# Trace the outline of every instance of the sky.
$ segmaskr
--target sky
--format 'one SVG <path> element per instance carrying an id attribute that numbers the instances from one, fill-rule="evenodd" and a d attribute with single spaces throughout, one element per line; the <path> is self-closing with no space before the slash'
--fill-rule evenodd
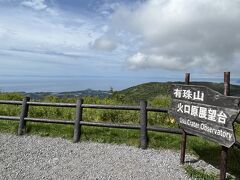
<path id="1" fill-rule="evenodd" d="M 68 78 L 73 79 L 79 78 L 112 79 L 105 86 L 97 85 L 97 81 L 77 87 L 83 89 L 87 87 L 99 89 L 120 83 L 116 88 L 121 88 L 145 81 L 153 81 L 173 78 L 177 80 L 183 78 L 185 72 L 190 72 L 193 77 L 198 78 L 202 77 L 207 78 L 222 77 L 224 71 L 230 71 L 233 78 L 240 78 L 240 54 L 240 0 L 121 0 L 0 0 L 0 89 L 13 90 L 26 90 L 19 85 L 26 83 L 30 86 L 34 81 L 36 85 L 45 78 L 45 81 L 49 79 L 53 82 L 60 79 Z M 8 88 L 10 83 L 13 88 Z"/>

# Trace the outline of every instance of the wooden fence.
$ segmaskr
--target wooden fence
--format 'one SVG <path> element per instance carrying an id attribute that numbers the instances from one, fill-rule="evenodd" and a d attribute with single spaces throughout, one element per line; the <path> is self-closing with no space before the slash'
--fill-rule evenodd
<path id="1" fill-rule="evenodd" d="M 80 140 L 81 130 L 81 126 L 92 126 L 113 128 L 132 129 L 139 129 L 141 138 L 140 143 L 140 147 L 144 149 L 147 148 L 148 139 L 147 136 L 147 131 L 165 132 L 167 133 L 182 134 L 182 130 L 178 128 L 164 128 L 147 126 L 147 112 L 153 112 L 168 113 L 168 109 L 162 108 L 147 107 L 147 102 L 143 100 L 141 101 L 139 106 L 134 106 L 112 105 L 86 104 L 83 104 L 83 99 L 78 99 L 76 103 L 57 103 L 35 102 L 31 102 L 29 97 L 24 97 L 23 101 L 12 101 L 0 100 L 0 104 L 17 105 L 21 105 L 22 107 L 21 113 L 19 117 L 15 116 L 0 116 L 0 120 L 20 121 L 19 122 L 18 135 L 25 135 L 27 122 L 39 122 L 44 123 L 63 124 L 67 124 L 74 125 L 74 133 L 73 142 L 77 142 Z M 140 119 L 140 125 L 115 124 L 111 123 L 95 122 L 88 122 L 83 120 L 82 115 L 85 108 L 100 109 L 123 110 L 128 110 L 139 111 Z M 76 116 L 75 121 L 65 120 L 48 119 L 36 118 L 32 118 L 28 117 L 29 106 L 42 106 L 55 107 L 76 108 Z"/>
<path id="2" fill-rule="evenodd" d="M 80 140 L 81 132 L 81 126 L 92 126 L 113 128 L 130 129 L 136 129 L 140 130 L 140 147 L 144 149 L 147 148 L 148 140 L 147 135 L 147 131 L 151 131 L 168 133 L 179 134 L 185 134 L 182 129 L 178 128 L 168 128 L 149 126 L 147 125 L 148 120 L 147 116 L 148 112 L 168 113 L 168 109 L 164 108 L 148 107 L 147 105 L 147 101 L 141 100 L 139 106 L 110 105 L 88 104 L 84 104 L 82 99 L 78 99 L 76 103 L 58 103 L 36 102 L 31 102 L 29 97 L 24 97 L 23 101 L 12 101 L 0 100 L 0 104 L 15 105 L 21 105 L 22 107 L 20 116 L 0 116 L 0 120 L 19 121 L 18 135 L 25 135 L 27 122 L 51 123 L 56 124 L 64 124 L 73 125 L 74 133 L 73 142 L 77 142 Z M 85 108 L 99 109 L 122 110 L 128 110 L 139 111 L 140 121 L 140 125 L 118 124 L 98 122 L 88 122 L 83 120 L 82 115 Z M 42 106 L 55 107 L 76 108 L 76 116 L 75 121 L 66 120 L 50 119 L 34 118 L 28 117 L 29 106 Z M 240 143 L 236 142 L 234 145 L 240 148 Z M 240 119 L 238 119 L 237 122 L 240 123 Z M 190 133 L 186 135 L 191 135 Z"/>

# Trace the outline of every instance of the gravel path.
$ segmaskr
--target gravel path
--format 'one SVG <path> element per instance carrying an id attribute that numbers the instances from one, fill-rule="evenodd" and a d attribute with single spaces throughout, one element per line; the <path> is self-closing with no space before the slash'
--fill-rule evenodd
<path id="1" fill-rule="evenodd" d="M 168 150 L 152 150 L 154 149 L 143 150 L 133 147 L 122 145 L 103 144 L 90 142 L 83 142 L 75 144 L 70 141 L 65 139 L 33 136 L 23 136 L 19 137 L 14 135 L 4 134 L 0 134 L 0 179 L 84 179 L 121 179 L 125 180 L 136 179 L 140 180 L 143 179 L 164 179 L 189 179 L 185 173 L 183 168 L 179 164 L 179 152 Z"/>

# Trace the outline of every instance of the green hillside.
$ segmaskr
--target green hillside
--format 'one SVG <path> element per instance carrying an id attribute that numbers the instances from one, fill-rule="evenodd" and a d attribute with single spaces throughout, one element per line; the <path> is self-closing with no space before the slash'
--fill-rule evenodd
<path id="1" fill-rule="evenodd" d="M 152 82 L 139 85 L 120 91 L 115 92 L 111 95 L 111 91 L 104 93 L 108 95 L 104 97 L 98 96 L 102 92 L 95 91 L 98 95 L 93 95 L 93 91 L 87 90 L 85 94 L 81 92 L 49 93 L 40 93 L 32 94 L 32 101 L 72 103 L 76 103 L 76 98 L 81 97 L 84 99 L 84 103 L 89 104 L 135 105 L 139 103 L 139 99 L 146 99 L 150 107 L 159 107 L 168 108 L 171 103 L 171 99 L 169 93 L 172 82 L 161 83 L 157 82 Z M 81 141 L 92 141 L 123 144 L 139 146 L 139 130 L 116 129 L 99 127 L 93 127 L 83 126 L 81 129 Z M 115 110 L 97 109 L 85 108 L 83 115 L 83 120 L 89 122 L 98 122 L 139 125 L 139 112 L 128 110 Z M 219 156 L 221 152 L 221 146 L 215 143 L 199 137 L 187 137 L 187 151 L 196 155 L 201 159 L 218 168 L 219 166 Z M 30 106 L 29 110 L 28 117 L 35 118 L 66 120 L 74 121 L 76 117 L 76 108 L 34 106 Z M 69 125 L 51 124 L 27 122 L 27 134 L 34 134 L 44 136 L 61 137 L 71 139 L 73 138 L 73 126 Z M 155 132 L 148 132 L 149 144 L 149 148 L 166 148 L 179 150 L 179 146 L 181 142 L 181 136 L 177 135 Z M 148 126 L 177 128 L 179 126 L 172 117 L 165 113 L 148 112 Z M 228 172 L 236 176 L 239 175 L 240 167 L 239 161 L 240 157 L 240 150 L 234 147 L 229 149 Z M 19 116 L 21 113 L 21 106 L 0 104 L 0 116 Z M 0 133 L 17 133 L 19 124 L 18 122 L 10 121 L 0 121 Z M 0 93 L 0 100 L 22 100 L 25 93 Z M 204 85 L 221 92 L 223 92 L 223 84 L 215 83 L 195 82 L 191 84 Z M 234 124 L 237 141 L 240 141 L 240 128 L 239 124 Z M 232 95 L 239 95 L 240 86 L 231 86 L 232 91 Z M 218 178 L 201 178 L 209 175 L 200 171 L 200 179 L 220 179 Z M 194 168 L 187 169 L 189 174 L 199 174 Z"/>
<path id="2" fill-rule="evenodd" d="M 125 89 L 121 91 L 117 91 L 112 94 L 112 97 L 122 101 L 125 102 L 136 102 L 140 100 L 140 99 L 151 100 L 158 96 L 168 96 L 170 93 L 171 84 L 177 83 L 175 84 L 183 84 L 183 82 L 163 82 L 165 83 L 159 82 L 149 82 L 151 83 L 146 83 L 135 86 Z M 221 93 L 223 93 L 224 89 L 224 87 L 223 83 L 202 82 L 201 82 L 191 82 L 192 85 L 201 85 L 206 86 L 217 91 Z M 240 96 L 240 86 L 238 85 L 231 85 L 230 90 L 231 88 L 231 95 L 234 96 Z"/>
<path id="3" fill-rule="evenodd" d="M 169 91 L 171 86 L 171 83 L 167 83 L 152 82 L 148 83 L 142 84 L 125 89 L 121 91 L 114 92 L 112 95 L 112 98 L 115 98 L 124 102 L 136 102 L 140 100 L 140 99 L 151 100 L 156 97 L 161 95 L 165 96 L 169 95 Z"/>

